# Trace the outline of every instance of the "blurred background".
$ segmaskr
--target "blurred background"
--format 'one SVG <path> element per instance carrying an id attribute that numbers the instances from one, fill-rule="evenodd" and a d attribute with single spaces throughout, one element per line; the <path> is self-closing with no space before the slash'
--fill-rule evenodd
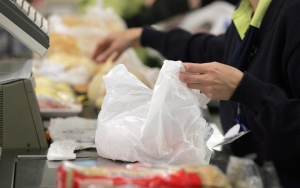
<path id="1" fill-rule="evenodd" d="M 2 28 L 0 28 L 0 60 L 19 58 L 33 60 L 33 72 L 36 82 L 36 92 L 41 113 L 43 118 L 64 117 L 79 115 L 89 118 L 95 118 L 101 108 L 102 102 L 105 95 L 105 89 L 102 77 L 115 65 L 121 63 L 147 86 L 153 89 L 160 69 L 165 58 L 153 49 L 147 48 L 129 49 L 115 62 L 108 61 L 97 65 L 91 58 L 92 53 L 98 41 L 106 35 L 110 33 L 122 31 L 128 28 L 149 25 L 161 30 L 168 30 L 178 27 L 186 30 L 192 33 L 205 32 L 217 35 L 224 33 L 230 23 L 231 15 L 237 2 L 236 0 L 222 1 L 191 0 L 88 0 L 30 0 L 29 3 L 48 19 L 49 25 L 50 48 L 44 57 L 38 56 Z M 204 110 L 205 118 L 210 122 L 220 125 L 218 114 L 218 101 L 212 100 Z"/>

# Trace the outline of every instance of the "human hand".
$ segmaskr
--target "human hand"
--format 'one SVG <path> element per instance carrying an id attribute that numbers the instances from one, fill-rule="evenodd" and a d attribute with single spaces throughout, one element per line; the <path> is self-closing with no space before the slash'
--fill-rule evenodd
<path id="1" fill-rule="evenodd" d="M 229 100 L 233 94 L 240 82 L 243 76 L 243 72 L 233 67 L 223 64 L 216 62 L 209 63 L 198 64 L 190 63 L 182 63 L 186 71 L 185 73 L 180 73 L 179 77 L 181 81 L 187 83 L 187 87 L 194 89 L 198 89 L 208 97 L 213 99 L 224 100 Z"/>
<path id="2" fill-rule="evenodd" d="M 133 28 L 135 29 L 130 29 L 122 32 L 110 34 L 100 41 L 97 45 L 94 51 L 92 58 L 97 62 L 105 62 L 113 53 L 117 53 L 116 54 L 113 60 L 115 60 L 121 55 L 123 51 L 130 47 L 138 47 L 140 44 L 140 37 L 142 32 L 142 28 Z"/>
<path id="3" fill-rule="evenodd" d="M 202 3 L 202 0 L 188 0 L 188 5 L 190 10 L 193 10 L 198 8 L 201 7 Z"/>
<path id="4" fill-rule="evenodd" d="M 37 9 L 38 8 L 44 3 L 44 0 L 27 0 L 31 5 L 32 6 Z"/>

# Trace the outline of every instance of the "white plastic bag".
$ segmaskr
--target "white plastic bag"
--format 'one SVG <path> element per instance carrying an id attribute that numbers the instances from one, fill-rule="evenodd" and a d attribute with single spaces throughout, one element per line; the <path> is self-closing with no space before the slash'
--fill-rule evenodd
<path id="1" fill-rule="evenodd" d="M 232 20 L 231 16 L 235 9 L 235 6 L 227 2 L 223 1 L 216 1 L 204 7 L 191 12 L 186 15 L 183 20 L 179 23 L 179 27 L 192 33 L 197 33 L 201 31 L 201 27 L 200 26 L 207 24 L 207 23 L 212 25 L 208 32 L 214 35 L 219 35 L 225 33 Z"/>
<path id="2" fill-rule="evenodd" d="M 74 159 L 76 158 L 76 154 L 74 152 L 76 148 L 79 144 L 73 140 L 62 140 L 60 141 L 56 141 L 50 145 L 50 147 L 47 154 L 47 159 L 50 160 L 69 160 Z"/>
<path id="3" fill-rule="evenodd" d="M 206 143 L 213 131 L 202 116 L 201 108 L 210 100 L 198 90 L 198 94 L 189 88 L 179 80 L 179 72 L 185 70 L 180 61 L 165 61 L 153 91 L 148 88 L 133 75 L 127 71 L 124 65 L 116 65 L 104 78 L 107 95 L 105 96 L 101 111 L 98 117 L 98 124 L 95 139 L 96 146 L 98 154 L 103 157 L 115 160 L 148 162 L 152 163 L 180 165 L 189 163 L 208 164 L 211 152 L 206 146 Z"/>

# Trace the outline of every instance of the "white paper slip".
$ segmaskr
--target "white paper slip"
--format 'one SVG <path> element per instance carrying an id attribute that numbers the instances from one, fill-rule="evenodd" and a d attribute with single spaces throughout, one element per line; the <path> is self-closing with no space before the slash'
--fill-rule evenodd
<path id="1" fill-rule="evenodd" d="M 31 77 L 32 65 L 32 61 L 28 60 L 24 61 L 8 61 L 0 62 L 0 84 L 2 84 L 11 82 L 22 79 L 28 79 Z"/>
<path id="2" fill-rule="evenodd" d="M 228 131 L 224 136 L 224 139 L 228 139 L 231 138 L 235 136 L 239 133 L 240 128 L 240 124 L 237 124 L 235 125 L 230 129 Z"/>
<path id="3" fill-rule="evenodd" d="M 237 124 L 230 129 L 228 131 L 224 136 L 224 139 L 222 140 L 218 143 L 211 148 L 213 148 L 218 146 L 225 145 L 231 143 L 237 139 L 241 137 L 249 132 L 250 132 L 250 130 L 246 131 L 239 132 L 240 128 L 240 126 L 241 125 Z"/>

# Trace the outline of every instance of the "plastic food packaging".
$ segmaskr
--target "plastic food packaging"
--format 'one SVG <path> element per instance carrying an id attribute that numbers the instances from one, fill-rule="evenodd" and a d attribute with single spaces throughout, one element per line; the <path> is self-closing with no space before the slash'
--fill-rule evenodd
<path id="1" fill-rule="evenodd" d="M 264 188 L 263 184 L 258 168 L 253 161 L 253 160 L 245 158 L 240 158 L 232 156 L 231 156 L 229 160 L 229 163 L 227 167 L 226 173 L 229 181 L 233 187 L 244 188 Z"/>
<path id="2" fill-rule="evenodd" d="M 62 44 L 58 42 L 59 46 L 68 47 L 73 43 L 75 49 L 63 48 L 63 51 L 71 52 L 76 52 L 75 50 L 79 49 L 78 53 L 71 53 L 74 54 L 82 54 L 87 56 L 85 57 L 91 57 L 94 50 L 96 46 L 100 39 L 109 33 L 123 31 L 126 27 L 124 21 L 117 15 L 111 11 L 107 9 L 95 8 L 88 9 L 86 13 L 81 15 L 72 14 L 66 15 L 60 15 L 56 14 L 50 15 L 48 19 L 49 23 L 49 29 L 51 34 L 60 35 L 66 35 L 71 39 L 75 39 L 75 41 L 71 40 L 69 41 L 61 40 L 66 44 Z M 53 45 L 49 50 L 53 52 Z M 54 43 L 56 41 L 53 39 Z M 51 36 L 50 41 L 51 43 Z"/>
<path id="3" fill-rule="evenodd" d="M 60 100 L 52 98 L 42 96 L 38 96 L 37 98 L 38 104 L 40 111 L 41 116 L 46 118 L 61 117 L 66 117 L 75 116 L 79 114 L 82 110 L 82 105 L 73 103 L 64 102 Z"/>
<path id="4" fill-rule="evenodd" d="M 185 71 L 180 61 L 164 61 L 164 63 L 153 91 L 148 88 L 122 65 L 115 66 L 104 78 L 105 87 L 107 92 L 100 112 L 98 118 L 98 124 L 95 139 L 96 146 L 98 154 L 103 157 L 115 160 L 148 162 L 158 164 L 170 164 L 174 165 L 191 164 L 208 164 L 210 159 L 211 151 L 205 146 L 213 131 L 206 121 L 203 117 L 201 108 L 211 100 L 197 90 L 191 90 L 184 83 L 179 80 L 179 75 L 180 71 Z"/>
<path id="5" fill-rule="evenodd" d="M 51 137 L 53 141 L 72 140 L 77 143 L 77 145 L 76 149 L 96 148 L 95 147 L 95 133 L 97 125 L 97 120 L 91 119 L 87 119 L 74 116 L 76 117 L 60 118 L 51 118 L 49 127 L 48 128 Z"/>
<path id="6" fill-rule="evenodd" d="M 49 22 L 50 40 L 50 47 L 48 52 L 43 58 L 35 57 L 34 66 L 35 72 L 46 76 L 56 81 L 69 84 L 73 86 L 84 85 L 88 84 L 91 79 L 99 70 L 101 66 L 92 60 L 91 57 L 98 42 L 107 34 L 113 32 L 121 31 L 125 29 L 124 21 L 111 11 L 98 8 L 90 8 L 88 12 L 82 15 L 59 15 L 55 14 L 48 17 Z"/>
<path id="7" fill-rule="evenodd" d="M 269 161 L 265 161 L 261 169 L 262 178 L 263 184 L 264 182 L 264 187 L 273 188 L 282 188 L 281 184 L 280 183 L 279 176 L 278 178 L 277 172 L 273 163 L 274 162 Z"/>
<path id="8" fill-rule="evenodd" d="M 37 74 L 35 74 L 35 81 L 36 83 L 35 92 L 38 98 L 47 98 L 59 100 L 59 101 L 67 103 L 74 103 L 75 101 L 75 94 L 71 87 L 67 84 L 63 83 L 60 83 L 49 78 L 48 77 Z"/>
<path id="9" fill-rule="evenodd" d="M 208 188 L 212 187 L 217 188 L 229 188 L 231 187 L 226 178 L 218 168 L 214 166 L 198 166 L 194 167 L 190 166 L 178 167 L 171 167 L 153 166 L 149 164 L 143 164 L 137 163 L 128 165 L 121 167 L 86 167 L 77 165 L 67 161 L 58 167 L 57 172 L 57 188 L 75 188 L 98 187 L 159 187 L 163 188 L 172 187 L 197 187 Z"/>

